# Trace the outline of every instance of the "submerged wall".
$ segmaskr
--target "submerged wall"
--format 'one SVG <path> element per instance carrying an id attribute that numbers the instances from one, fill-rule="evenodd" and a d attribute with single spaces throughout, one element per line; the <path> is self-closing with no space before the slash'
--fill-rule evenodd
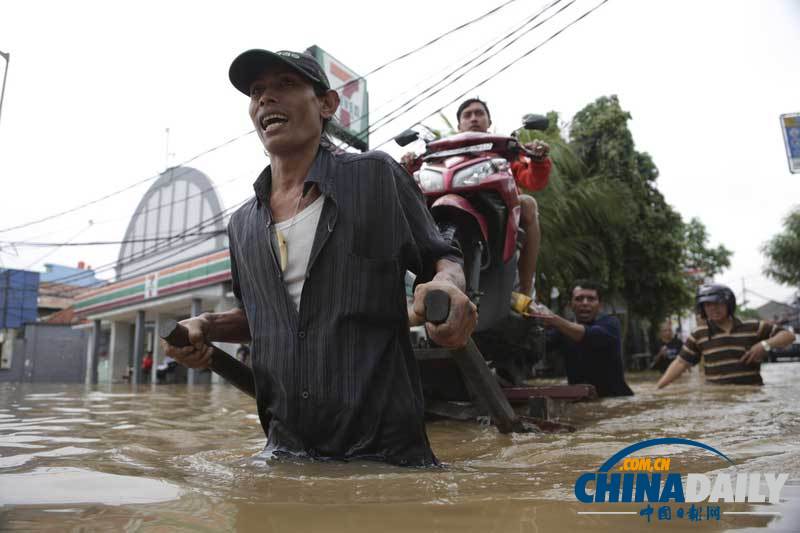
<path id="1" fill-rule="evenodd" d="M 87 331 L 77 330 L 68 325 L 36 323 L 24 325 L 24 334 L 14 339 L 12 346 L 4 346 L 4 356 L 9 356 L 9 368 L 0 370 L 0 382 L 53 383 L 83 383 L 85 378 Z M 11 353 L 5 352 L 10 347 Z"/>

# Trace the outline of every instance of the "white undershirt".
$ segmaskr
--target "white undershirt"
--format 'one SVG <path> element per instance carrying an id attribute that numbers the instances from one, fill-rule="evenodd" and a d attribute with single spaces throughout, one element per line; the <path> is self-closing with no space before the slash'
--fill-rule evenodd
<path id="1" fill-rule="evenodd" d="M 283 274 L 283 282 L 298 311 L 300 303 L 306 272 L 315 235 L 324 202 L 324 195 L 320 195 L 315 201 L 300 212 L 294 217 L 285 221 L 275 224 L 275 229 L 280 231 L 283 235 L 287 250 L 287 266 Z"/>

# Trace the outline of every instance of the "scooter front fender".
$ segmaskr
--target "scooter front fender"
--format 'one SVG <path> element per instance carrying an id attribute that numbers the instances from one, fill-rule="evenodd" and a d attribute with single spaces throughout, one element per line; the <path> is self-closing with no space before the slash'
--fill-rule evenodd
<path id="1" fill-rule="evenodd" d="M 469 215 L 479 226 L 484 242 L 488 242 L 489 238 L 488 231 L 488 226 L 484 216 L 475 209 L 468 200 L 456 194 L 446 194 L 436 199 L 433 203 L 430 210 L 435 219 L 438 211 L 445 209 L 457 209 Z"/>

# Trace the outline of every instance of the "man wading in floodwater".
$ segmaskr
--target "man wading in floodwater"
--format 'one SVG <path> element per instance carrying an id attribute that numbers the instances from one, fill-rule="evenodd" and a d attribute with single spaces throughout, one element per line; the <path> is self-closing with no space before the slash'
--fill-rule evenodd
<path id="1" fill-rule="evenodd" d="M 702 360 L 707 383 L 722 384 L 763 385 L 760 373 L 760 363 L 771 349 L 786 347 L 794 341 L 794 334 L 768 322 L 757 320 L 740 321 L 734 314 L 736 307 L 735 295 L 729 287 L 719 284 L 709 284 L 699 288 L 696 297 L 697 310 L 705 322 L 690 334 L 680 352 L 657 383 L 659 389 L 667 386 L 689 368 Z"/>
<path id="2" fill-rule="evenodd" d="M 316 59 L 304 53 L 250 50 L 235 58 L 229 70 L 231 83 L 250 98 L 249 113 L 271 162 L 254 183 L 255 196 L 232 216 L 228 229 L 233 290 L 240 308 L 222 313 L 208 313 L 183 321 L 193 345 L 186 348 L 166 347 L 166 353 L 190 368 L 206 368 L 210 362 L 210 341 L 250 342 L 259 416 L 268 440 L 266 450 L 337 459 L 375 459 L 403 465 L 436 465 L 425 430 L 421 384 L 408 333 L 409 323 L 424 323 L 424 297 L 428 290 L 440 289 L 450 294 L 451 312 L 444 325 L 425 324 L 432 339 L 444 347 L 464 346 L 477 322 L 476 308 L 463 293 L 464 279 L 458 253 L 442 240 L 412 178 L 385 153 L 335 154 L 323 130 L 340 103 Z M 404 274 L 407 268 L 429 282 L 416 286 L 413 306 L 406 308 Z"/>
<path id="3" fill-rule="evenodd" d="M 629 396 L 634 394 L 625 381 L 621 349 L 621 328 L 618 318 L 602 313 L 602 292 L 599 284 L 589 281 L 583 281 L 575 284 L 572 291 L 571 306 L 575 314 L 576 322 L 571 321 L 554 314 L 544 306 L 535 306 L 532 310 L 531 315 L 541 320 L 548 328 L 548 347 L 558 348 L 565 357 L 566 372 L 569 384 L 592 384 L 600 397 L 621 396 Z"/>

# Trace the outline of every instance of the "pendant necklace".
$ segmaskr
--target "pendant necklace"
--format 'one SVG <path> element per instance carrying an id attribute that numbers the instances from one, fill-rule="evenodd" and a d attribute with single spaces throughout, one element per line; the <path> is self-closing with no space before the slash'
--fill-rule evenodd
<path id="1" fill-rule="evenodd" d="M 302 188 L 297 200 L 294 212 L 286 231 L 286 235 L 280 230 L 276 228 L 276 238 L 278 242 L 280 265 L 281 271 L 285 272 L 288 265 L 288 238 L 289 234 L 293 229 L 296 217 L 299 211 L 299 207 L 304 194 Z"/>

